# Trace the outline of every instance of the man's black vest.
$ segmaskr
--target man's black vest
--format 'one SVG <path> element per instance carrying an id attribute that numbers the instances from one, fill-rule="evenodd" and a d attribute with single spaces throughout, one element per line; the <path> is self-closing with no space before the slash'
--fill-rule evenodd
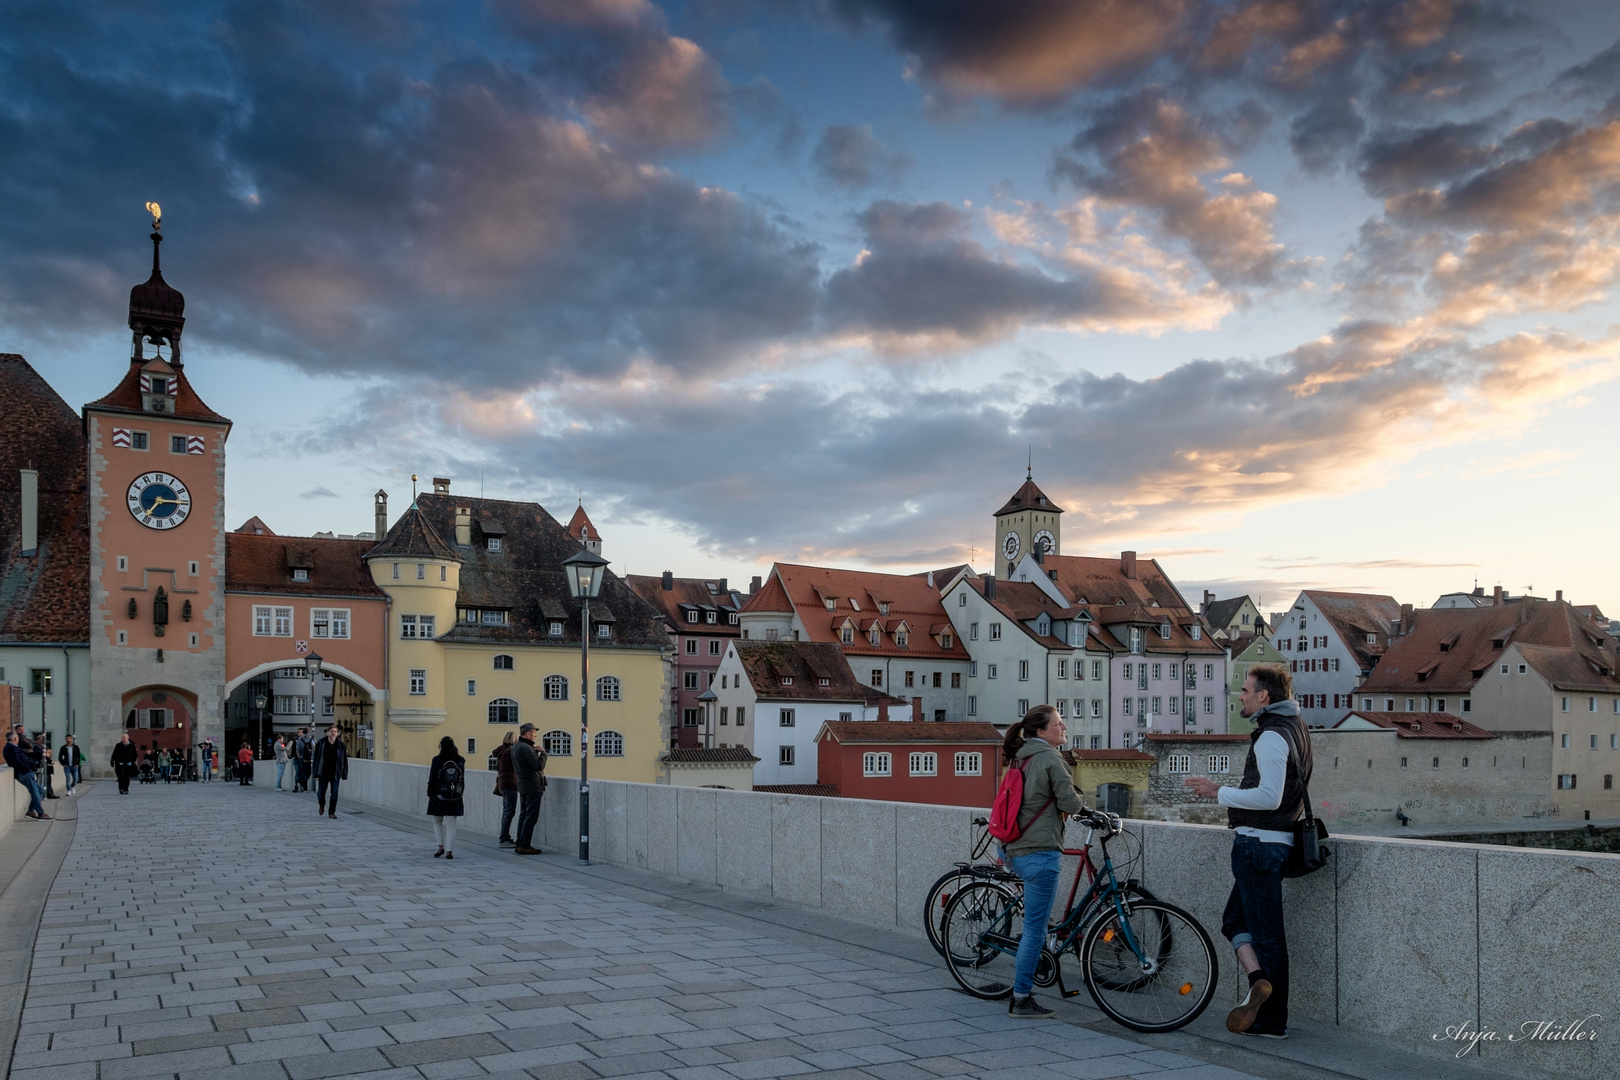
<path id="1" fill-rule="evenodd" d="M 1266 731 L 1275 731 L 1289 743 L 1293 752 L 1289 756 L 1281 802 L 1275 810 L 1268 811 L 1228 808 L 1229 828 L 1244 826 L 1264 831 L 1292 832 L 1294 823 L 1304 813 L 1304 786 L 1311 776 L 1313 765 L 1311 742 L 1303 719 L 1297 712 L 1291 716 L 1274 713 L 1269 708 L 1256 715 L 1257 728 L 1251 735 L 1251 743 L 1239 789 L 1253 789 L 1260 785 L 1260 772 L 1254 749 L 1259 736 Z"/>

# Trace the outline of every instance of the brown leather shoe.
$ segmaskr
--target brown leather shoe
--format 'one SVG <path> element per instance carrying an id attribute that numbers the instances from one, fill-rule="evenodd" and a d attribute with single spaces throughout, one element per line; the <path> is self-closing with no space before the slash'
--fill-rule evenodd
<path id="1" fill-rule="evenodd" d="M 537 855 L 542 853 L 540 849 L 532 847 L 520 847 L 514 848 L 514 853 L 520 855 Z"/>
<path id="2" fill-rule="evenodd" d="M 336 819 L 336 815 L 335 810 L 328 813 L 328 817 L 334 820 Z"/>
<path id="3" fill-rule="evenodd" d="M 1263 978 L 1258 980 L 1249 987 L 1243 999 L 1229 1014 L 1227 1021 L 1228 1030 L 1235 1033 L 1244 1033 L 1253 1026 L 1260 1008 L 1271 995 L 1273 988 L 1269 981 Z"/>

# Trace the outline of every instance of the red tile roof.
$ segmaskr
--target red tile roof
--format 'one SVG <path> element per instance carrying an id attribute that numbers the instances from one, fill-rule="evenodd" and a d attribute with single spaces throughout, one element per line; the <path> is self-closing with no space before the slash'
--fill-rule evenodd
<path id="1" fill-rule="evenodd" d="M 572 536 L 582 541 L 589 539 L 601 540 L 600 534 L 585 512 L 582 503 L 577 506 L 577 508 L 566 527 L 567 532 Z"/>
<path id="2" fill-rule="evenodd" d="M 123 378 L 111 393 L 85 406 L 86 410 L 108 411 L 146 415 L 154 415 L 145 411 L 140 379 L 142 371 L 153 363 L 150 357 L 143 361 L 132 358 Z M 187 419 L 228 425 L 232 422 L 210 409 L 191 386 L 181 365 L 162 365 L 170 369 L 177 382 L 172 413 L 162 414 Z"/>
<path id="3" fill-rule="evenodd" d="M 757 697 L 769 700 L 800 700 L 858 703 L 877 702 L 878 692 L 856 681 L 837 644 L 823 642 L 738 640 L 732 644 Z M 792 679 L 791 683 L 783 684 L 783 678 Z"/>
<path id="4" fill-rule="evenodd" d="M 1303 594 L 1309 596 L 1343 641 L 1356 655 L 1363 672 L 1370 671 L 1389 646 L 1391 623 L 1401 618 L 1401 605 L 1390 595 L 1307 590 Z M 1278 636 L 1289 636 L 1286 626 L 1277 630 Z M 1377 641 L 1371 643 L 1367 641 L 1367 634 L 1372 634 Z"/>
<path id="5" fill-rule="evenodd" d="M 930 722 L 826 721 L 816 736 L 817 741 L 826 736 L 841 744 L 936 743 L 1001 744 L 1004 738 L 994 725 L 984 722 Z"/>
<path id="6" fill-rule="evenodd" d="M 237 533 L 275 536 L 276 535 L 260 517 L 255 515 L 243 523 L 238 529 L 233 530 Z"/>
<path id="7" fill-rule="evenodd" d="M 792 602 L 776 575 L 772 574 L 758 591 L 748 599 L 742 610 L 748 612 L 792 613 L 794 609 Z"/>
<path id="8" fill-rule="evenodd" d="M 705 748 L 694 747 L 690 748 L 672 748 L 660 756 L 659 761 L 672 764 L 754 764 L 761 760 L 744 747 L 725 747 Z"/>
<path id="9" fill-rule="evenodd" d="M 1493 739 L 1497 736 L 1490 731 L 1468 722 L 1453 714 L 1433 712 L 1417 713 L 1368 712 L 1351 710 L 1330 730 L 1341 730 L 1340 726 L 1351 717 L 1361 718 L 1381 728 L 1394 730 L 1400 738 L 1462 739 L 1483 740 Z"/>
<path id="10" fill-rule="evenodd" d="M 1155 559 L 1136 559 L 1136 578 L 1127 578 L 1120 558 L 1049 555 L 1044 558 L 1043 566 L 1049 572 L 1056 571 L 1055 581 L 1071 601 L 1088 603 L 1096 607 L 1136 603 L 1145 607 L 1170 609 L 1179 613 L 1191 614 L 1192 610 Z"/>
<path id="11" fill-rule="evenodd" d="M 1070 753 L 1081 762 L 1094 761 L 1129 761 L 1154 762 L 1158 759 L 1153 755 L 1132 749 L 1076 749 Z"/>
<path id="12" fill-rule="evenodd" d="M 721 579 L 671 577 L 670 589 L 664 589 L 662 576 L 626 575 L 624 581 L 643 601 L 664 612 L 670 631 L 676 633 L 701 633 L 707 636 L 740 636 L 740 626 L 731 623 L 729 615 L 741 608 L 742 594 L 719 588 L 725 582 Z M 696 610 L 701 614 L 697 623 L 690 622 L 687 617 L 690 610 Z M 710 610 L 717 614 L 717 621 L 710 625 L 704 616 Z"/>
<path id="13" fill-rule="evenodd" d="M 1031 479 L 1027 479 L 1024 483 L 994 516 L 998 516 L 1023 510 L 1038 510 L 1061 514 L 1066 511 L 1051 502 Z"/>
<path id="14" fill-rule="evenodd" d="M 1500 660 L 1509 645 L 1538 646 L 1563 653 L 1562 659 L 1539 653 L 1555 686 L 1620 693 L 1620 679 L 1615 678 L 1617 644 L 1565 602 L 1525 598 L 1487 607 L 1421 609 L 1414 612 L 1411 631 L 1390 646 L 1358 692 L 1370 694 L 1436 694 L 1469 692 L 1488 669 Z"/>
<path id="15" fill-rule="evenodd" d="M 89 641 L 90 576 L 86 478 L 87 452 L 83 427 L 76 413 L 20 355 L 0 353 L 0 413 L 5 419 L 5 437 L 0 440 L 0 641 L 80 643 Z M 21 556 L 20 469 L 33 468 L 39 472 L 38 548 L 33 556 Z"/>
<path id="16" fill-rule="evenodd" d="M 1204 743 L 1249 742 L 1251 737 L 1246 734 L 1223 733 L 1213 734 L 1162 732 L 1146 732 L 1146 739 L 1153 742 L 1197 742 Z"/>
<path id="17" fill-rule="evenodd" d="M 781 794 L 826 797 L 841 797 L 837 785 L 809 784 L 789 784 L 787 785 L 755 785 L 752 790 L 759 792 Z"/>
<path id="18" fill-rule="evenodd" d="M 1601 658 L 1591 649 L 1558 648 L 1520 643 L 1518 649 L 1530 666 L 1556 689 L 1586 692 L 1614 693 L 1620 690 L 1620 679 L 1616 678 L 1614 650 L 1606 650 Z"/>
<path id="19" fill-rule="evenodd" d="M 886 632 L 875 647 L 863 634 L 857 634 L 853 643 L 840 645 L 848 656 L 884 656 L 923 659 L 968 660 L 967 654 L 953 636 L 953 648 L 945 650 L 937 639 L 917 629 L 949 621 L 937 589 L 928 586 L 925 579 L 905 575 L 780 563 L 773 567 L 771 581 L 780 583 L 811 641 L 840 643 L 831 616 L 852 615 L 862 622 L 881 616 L 891 629 L 903 619 L 912 629 L 907 645 L 902 647 Z M 770 591 L 767 587 L 744 610 L 780 610 L 763 606 Z M 835 599 L 834 611 L 827 611 L 824 598 Z M 887 614 L 882 611 L 879 603 L 888 603 Z"/>
<path id="20" fill-rule="evenodd" d="M 385 599 L 387 594 L 375 584 L 364 557 L 376 546 L 373 541 L 274 536 L 235 532 L 226 534 L 226 592 L 273 593 L 293 595 L 361 597 Z M 292 568 L 306 568 L 310 581 L 300 582 L 292 580 Z"/>
<path id="21" fill-rule="evenodd" d="M 444 539 L 423 514 L 418 505 L 413 504 L 393 525 L 381 542 L 373 544 L 367 557 L 378 558 L 394 557 L 428 559 L 463 562 L 463 557 Z"/>

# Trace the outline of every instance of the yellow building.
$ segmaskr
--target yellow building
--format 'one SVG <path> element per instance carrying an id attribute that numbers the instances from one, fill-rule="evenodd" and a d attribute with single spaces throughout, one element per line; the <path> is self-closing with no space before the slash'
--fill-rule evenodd
<path id="1" fill-rule="evenodd" d="M 1066 752 L 1072 759 L 1072 779 L 1086 805 L 1119 813 L 1124 817 L 1141 817 L 1149 789 L 1150 769 L 1157 760 L 1154 756 L 1135 749 L 1078 749 Z"/>
<path id="2" fill-rule="evenodd" d="M 387 720 L 376 742 L 379 758 L 425 764 L 436 754 L 442 737 L 451 736 L 474 768 L 486 767 L 488 754 L 523 723 L 535 723 L 549 755 L 548 775 L 577 777 L 582 749 L 589 749 L 592 778 L 653 783 L 664 776 L 660 756 L 671 744 L 670 686 L 673 652 L 661 615 L 610 572 L 590 610 L 589 693 L 591 746 L 581 748 L 581 602 L 570 598 L 561 562 L 581 546 L 540 504 L 451 496 L 448 481 L 435 479 L 435 494 L 421 496 L 366 557 L 374 582 L 389 595 Z"/>

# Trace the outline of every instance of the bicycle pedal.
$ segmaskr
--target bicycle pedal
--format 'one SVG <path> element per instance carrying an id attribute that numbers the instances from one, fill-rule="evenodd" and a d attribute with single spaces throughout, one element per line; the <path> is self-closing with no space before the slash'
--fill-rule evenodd
<path id="1" fill-rule="evenodd" d="M 1063 990 L 1061 996 L 1064 998 L 1070 998 L 1078 996 L 1083 992 L 1080 990 Z"/>

